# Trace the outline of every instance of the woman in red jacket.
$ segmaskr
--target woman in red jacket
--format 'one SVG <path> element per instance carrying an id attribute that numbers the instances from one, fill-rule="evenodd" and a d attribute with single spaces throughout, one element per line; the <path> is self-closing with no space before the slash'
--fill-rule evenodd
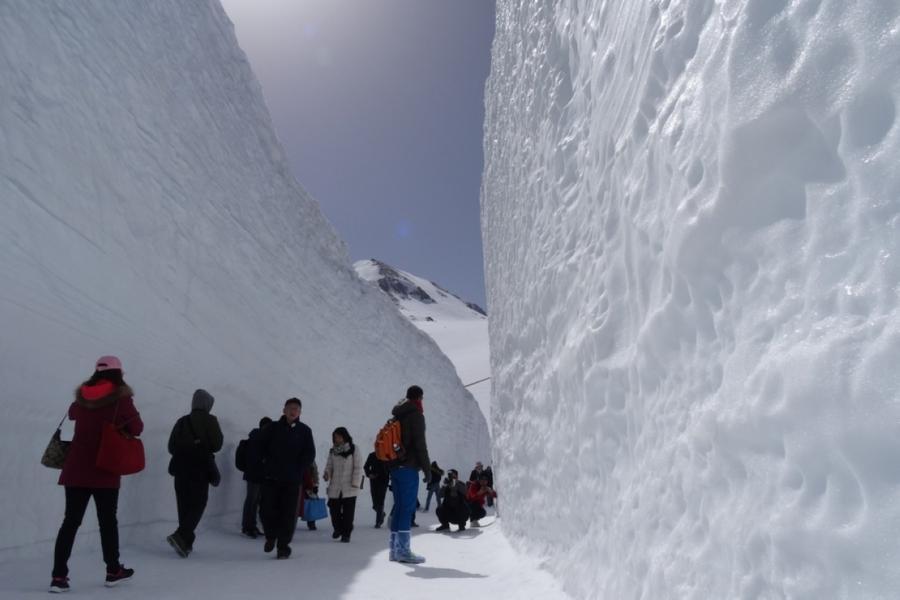
<path id="1" fill-rule="evenodd" d="M 75 391 L 75 399 L 68 411 L 68 418 L 75 421 L 74 436 L 58 482 L 65 487 L 66 506 L 64 519 L 56 540 L 50 592 L 63 592 L 69 589 L 67 564 L 77 532 L 90 499 L 94 498 L 99 524 L 103 558 L 106 565 L 106 586 L 110 587 L 133 575 L 133 569 L 125 568 L 119 561 L 118 529 L 116 516 L 120 483 L 120 476 L 98 469 L 96 463 L 103 425 L 111 421 L 135 437 L 143 431 L 143 424 L 133 402 L 131 388 L 124 382 L 121 361 L 113 356 L 104 356 L 97 360 L 95 373 Z"/>
<path id="2" fill-rule="evenodd" d="M 486 477 L 482 475 L 480 479 L 470 481 L 467 488 L 466 499 L 469 509 L 471 526 L 476 527 L 480 527 L 479 519 L 483 518 L 487 515 L 484 506 L 487 497 L 496 497 L 496 493 L 488 485 L 488 481 Z"/>

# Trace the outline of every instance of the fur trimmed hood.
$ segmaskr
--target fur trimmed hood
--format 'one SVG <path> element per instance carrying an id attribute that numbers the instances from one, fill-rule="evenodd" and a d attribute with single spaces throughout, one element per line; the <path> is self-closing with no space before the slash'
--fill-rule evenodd
<path id="1" fill-rule="evenodd" d="M 75 403 L 89 409 L 99 409 L 110 405 L 121 399 L 128 398 L 133 396 L 133 391 L 127 384 L 117 385 L 109 381 L 102 380 L 92 385 L 85 383 L 78 387 L 75 391 Z"/>

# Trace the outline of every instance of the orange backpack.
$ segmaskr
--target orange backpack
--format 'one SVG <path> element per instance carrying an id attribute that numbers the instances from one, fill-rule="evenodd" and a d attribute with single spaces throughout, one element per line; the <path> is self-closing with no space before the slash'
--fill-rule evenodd
<path id="1" fill-rule="evenodd" d="M 375 455 L 378 460 L 388 462 L 395 462 L 402 459 L 405 453 L 401 439 L 401 428 L 400 423 L 397 419 L 391 418 L 386 423 L 379 431 L 376 436 L 374 444 Z"/>

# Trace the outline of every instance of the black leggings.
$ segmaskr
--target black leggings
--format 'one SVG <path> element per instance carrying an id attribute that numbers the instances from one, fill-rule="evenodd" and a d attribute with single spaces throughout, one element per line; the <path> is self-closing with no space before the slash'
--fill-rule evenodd
<path id="1" fill-rule="evenodd" d="M 116 518 L 119 488 L 83 488 L 66 486 L 65 490 L 66 500 L 65 515 L 56 540 L 54 555 L 53 577 L 65 577 L 69 574 L 67 564 L 72 551 L 77 531 L 81 523 L 91 497 L 93 496 L 96 508 L 99 525 L 103 559 L 109 572 L 115 571 L 119 565 L 119 545 L 117 519 Z"/>
<path id="2" fill-rule="evenodd" d="M 349 537 L 353 529 L 353 524 L 355 513 L 356 496 L 346 498 L 331 498 L 327 501 L 334 530 L 342 536 Z"/>

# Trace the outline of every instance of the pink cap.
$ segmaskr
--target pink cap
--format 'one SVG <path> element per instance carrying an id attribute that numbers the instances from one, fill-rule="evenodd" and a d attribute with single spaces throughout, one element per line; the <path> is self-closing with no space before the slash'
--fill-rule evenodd
<path id="1" fill-rule="evenodd" d="M 108 355 L 110 356 L 103 356 L 98 359 L 96 363 L 96 371 L 103 371 L 115 369 L 122 370 L 121 360 L 115 356 Z"/>

